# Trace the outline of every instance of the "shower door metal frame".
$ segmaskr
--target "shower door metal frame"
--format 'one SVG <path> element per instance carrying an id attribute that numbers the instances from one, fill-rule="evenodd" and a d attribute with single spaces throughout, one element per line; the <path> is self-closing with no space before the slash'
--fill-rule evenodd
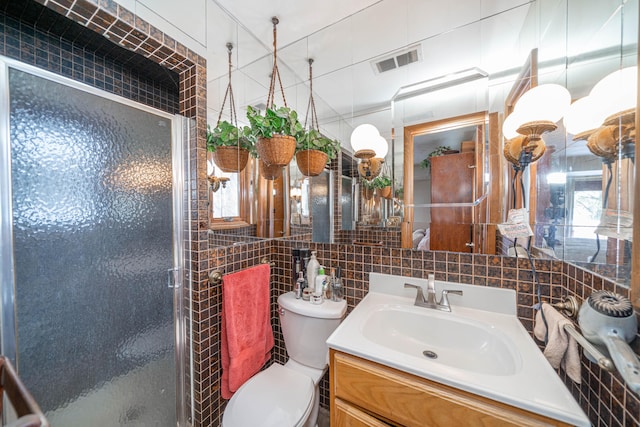
<path id="1" fill-rule="evenodd" d="M 2 323 L 0 333 L 0 350 L 18 368 L 19 362 L 17 351 L 17 340 L 15 264 L 13 245 L 12 195 L 10 117 L 9 68 L 14 69 L 156 115 L 171 120 L 172 132 L 171 148 L 172 166 L 172 198 L 173 214 L 172 251 L 173 265 L 167 270 L 169 287 L 173 292 L 174 337 L 176 373 L 176 423 L 178 427 L 187 426 L 186 401 L 186 345 L 187 317 L 184 308 L 185 297 L 190 300 L 190 269 L 185 269 L 185 261 L 190 245 L 185 242 L 191 234 L 185 235 L 185 209 L 189 209 L 189 200 L 184 200 L 185 194 L 189 197 L 187 171 L 189 163 L 188 144 L 183 143 L 185 138 L 190 138 L 188 120 L 180 115 L 174 115 L 56 74 L 0 55 L 0 106 L 0 135 L 0 319 Z"/>

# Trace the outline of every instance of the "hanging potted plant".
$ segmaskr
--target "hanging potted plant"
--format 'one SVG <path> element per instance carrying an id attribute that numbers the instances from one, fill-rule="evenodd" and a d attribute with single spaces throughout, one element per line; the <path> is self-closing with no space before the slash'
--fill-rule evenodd
<path id="1" fill-rule="evenodd" d="M 392 196 L 392 188 L 391 190 L 392 181 L 390 177 L 385 174 L 381 174 L 372 180 L 373 185 L 375 188 L 376 195 L 382 198 L 390 199 Z"/>
<path id="2" fill-rule="evenodd" d="M 228 75 L 229 79 L 223 102 L 218 118 L 217 125 L 212 129 L 208 124 L 207 129 L 207 151 L 211 152 L 215 163 L 223 172 L 240 172 L 245 168 L 247 163 L 249 154 L 255 157 L 255 146 L 250 127 L 238 127 L 233 92 L 231 83 L 232 61 L 231 62 L 233 45 L 227 42 L 228 56 Z M 227 99 L 229 99 L 229 110 L 231 122 L 227 121 L 221 121 L 223 111 Z"/>
<path id="3" fill-rule="evenodd" d="M 340 144 L 337 140 L 333 140 L 324 136 L 320 131 L 313 95 L 313 81 L 312 70 L 313 58 L 308 58 L 309 70 L 310 93 L 307 113 L 305 119 L 305 129 L 307 126 L 307 120 L 311 115 L 311 122 L 308 131 L 302 133 L 298 140 L 296 148 L 296 161 L 299 169 L 304 176 L 316 176 L 321 174 L 327 164 L 336 157 L 340 150 Z"/>
<path id="4" fill-rule="evenodd" d="M 221 121 L 215 128 L 207 127 L 207 150 L 212 153 L 215 164 L 224 172 L 240 172 L 245 168 L 250 153 L 254 158 L 256 154 L 251 129 L 247 126 L 240 128 L 227 121 Z"/>
<path id="5" fill-rule="evenodd" d="M 268 165 L 260 159 L 259 162 L 259 172 L 262 177 L 267 180 L 274 180 L 277 178 L 282 176 L 282 167 L 275 165 Z"/>
<path id="6" fill-rule="evenodd" d="M 256 150 L 259 157 L 266 166 L 283 167 L 290 162 L 295 152 L 296 144 L 296 139 L 303 131 L 303 127 L 298 120 L 297 112 L 287 106 L 277 61 L 276 27 L 279 22 L 278 17 L 272 17 L 273 29 L 273 66 L 264 116 L 258 110 L 250 106 L 247 110 L 247 117 L 250 123 L 251 129 L 256 141 Z M 279 84 L 284 106 L 279 108 L 274 105 L 274 95 L 276 82 Z"/>
<path id="7" fill-rule="evenodd" d="M 251 132 L 256 141 L 256 150 L 259 158 L 267 165 L 282 167 L 288 164 L 293 157 L 296 147 L 296 137 L 300 135 L 303 131 L 303 127 L 298 120 L 296 111 L 285 106 L 277 108 L 275 106 L 266 108 L 264 116 L 258 110 L 249 105 L 247 108 L 247 117 L 251 126 Z"/>
<path id="8" fill-rule="evenodd" d="M 335 159 L 340 149 L 340 144 L 337 140 L 333 140 L 324 136 L 317 130 L 312 128 L 301 136 L 298 140 L 296 148 L 296 160 L 298 167 L 304 176 L 316 176 L 320 174 L 331 160 Z"/>

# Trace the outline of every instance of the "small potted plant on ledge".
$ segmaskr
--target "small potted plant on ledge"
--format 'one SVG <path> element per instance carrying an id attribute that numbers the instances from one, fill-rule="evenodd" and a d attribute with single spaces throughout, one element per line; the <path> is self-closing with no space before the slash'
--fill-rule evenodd
<path id="1" fill-rule="evenodd" d="M 259 158 L 268 166 L 282 167 L 288 164 L 293 157 L 296 147 L 296 138 L 304 131 L 302 126 L 298 120 L 298 116 L 296 111 L 288 107 L 273 108 L 267 108 L 263 116 L 260 111 L 250 106 L 247 109 L 247 117 L 251 126 L 251 131 L 253 135 L 257 140 L 256 145 L 256 150 Z"/>
<path id="2" fill-rule="evenodd" d="M 322 135 L 319 130 L 311 128 L 308 132 L 303 133 L 298 140 L 296 148 L 296 162 L 303 175 L 308 176 L 316 176 L 320 174 L 328 163 L 336 157 L 340 149 L 340 144 L 337 140 L 333 140 Z"/>
<path id="3" fill-rule="evenodd" d="M 221 121 L 215 128 L 207 127 L 207 151 L 212 152 L 215 164 L 224 172 L 240 172 L 245 168 L 250 153 L 254 158 L 256 154 L 254 140 L 251 133 L 251 129 L 247 126 L 240 128 L 227 121 Z"/>
<path id="4" fill-rule="evenodd" d="M 390 177 L 384 174 L 381 174 L 372 180 L 376 193 L 379 197 L 389 199 L 392 197 L 392 193 L 391 189 L 392 181 Z"/>
<path id="5" fill-rule="evenodd" d="M 430 168 L 430 160 L 432 157 L 441 156 L 447 153 L 452 151 L 451 147 L 447 146 L 440 146 L 435 149 L 435 150 L 428 154 L 426 158 L 420 163 L 420 166 L 426 169 Z"/>

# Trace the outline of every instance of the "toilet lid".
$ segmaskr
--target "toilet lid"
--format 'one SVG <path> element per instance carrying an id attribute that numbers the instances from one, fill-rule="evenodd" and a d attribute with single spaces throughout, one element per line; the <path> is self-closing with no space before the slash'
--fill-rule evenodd
<path id="1" fill-rule="evenodd" d="M 275 363 L 267 369 L 257 374 L 241 387 L 234 395 L 228 403 L 223 414 L 223 427 L 247 427 L 251 426 L 272 427 L 295 427 L 308 415 L 312 408 L 313 402 L 314 384 L 310 377 Z"/>

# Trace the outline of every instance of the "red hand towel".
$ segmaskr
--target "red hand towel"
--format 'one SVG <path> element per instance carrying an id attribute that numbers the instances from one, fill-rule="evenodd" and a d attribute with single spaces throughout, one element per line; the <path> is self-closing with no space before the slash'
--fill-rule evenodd
<path id="1" fill-rule="evenodd" d="M 223 276 L 222 290 L 222 329 L 221 333 L 222 379 L 221 392 L 223 398 L 230 399 L 234 392 L 245 382 L 260 370 L 270 357 L 270 351 L 274 344 L 273 332 L 270 322 L 270 268 L 268 264 L 263 264 L 235 273 Z"/>

